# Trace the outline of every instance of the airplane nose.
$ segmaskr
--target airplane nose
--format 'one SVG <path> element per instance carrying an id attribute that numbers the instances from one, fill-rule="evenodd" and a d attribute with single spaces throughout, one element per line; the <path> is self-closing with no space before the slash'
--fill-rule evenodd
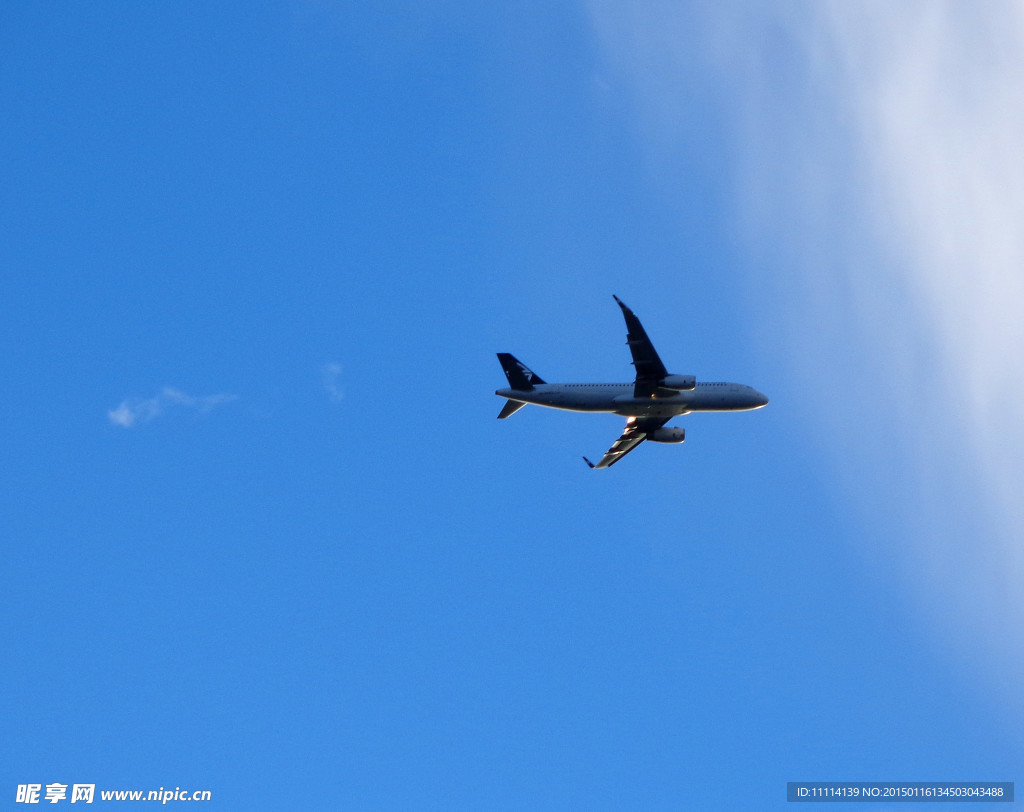
<path id="1" fill-rule="evenodd" d="M 764 407 L 769 403 L 769 399 L 764 395 L 758 391 L 754 389 L 754 393 L 756 400 L 756 404 L 757 408 Z"/>

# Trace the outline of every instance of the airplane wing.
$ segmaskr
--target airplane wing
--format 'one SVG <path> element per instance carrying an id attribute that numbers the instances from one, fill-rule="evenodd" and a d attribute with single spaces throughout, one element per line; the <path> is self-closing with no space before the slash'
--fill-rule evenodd
<path id="1" fill-rule="evenodd" d="M 667 371 L 641 323 L 635 315 L 617 296 L 613 296 L 623 312 L 627 327 L 627 343 L 631 352 L 636 373 L 634 397 L 653 397 L 657 392 L 660 382 L 667 376 Z"/>
<path id="2" fill-rule="evenodd" d="M 597 464 L 592 463 L 585 456 L 584 459 L 591 468 L 606 468 L 611 466 L 643 442 L 649 433 L 663 426 L 670 418 L 643 418 L 629 417 L 627 421 L 625 430 Z"/>

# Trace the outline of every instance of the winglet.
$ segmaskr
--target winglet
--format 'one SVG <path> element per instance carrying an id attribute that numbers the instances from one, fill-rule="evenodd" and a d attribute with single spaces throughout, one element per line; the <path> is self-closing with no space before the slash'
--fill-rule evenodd
<path id="1" fill-rule="evenodd" d="M 590 468 L 594 470 L 595 466 L 589 459 L 584 456 L 583 457 L 584 460 Z"/>

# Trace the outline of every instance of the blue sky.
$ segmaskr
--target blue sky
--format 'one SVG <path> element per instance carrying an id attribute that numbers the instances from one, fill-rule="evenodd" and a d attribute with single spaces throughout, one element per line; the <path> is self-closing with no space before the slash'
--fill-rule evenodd
<path id="1" fill-rule="evenodd" d="M 3 311 L 2 532 L 10 564 L 0 612 L 3 793 L 28 782 L 209 789 L 220 808 L 780 808 L 792 780 L 1015 780 L 1024 756 L 1024 629 L 1020 388 L 1024 180 L 1019 6 L 797 2 L 781 10 L 605 2 L 504 6 L 452 1 L 391 11 L 344 3 L 188 4 L 27 4 L 5 8 L 0 32 Z M 672 372 L 750 383 L 772 399 L 759 413 L 685 418 L 685 446 L 646 445 L 610 471 L 591 473 L 579 458 L 606 450 L 621 421 L 528 408 L 499 423 L 497 351 L 511 351 L 548 380 L 627 380 L 632 372 L 614 292 L 638 313 Z"/>

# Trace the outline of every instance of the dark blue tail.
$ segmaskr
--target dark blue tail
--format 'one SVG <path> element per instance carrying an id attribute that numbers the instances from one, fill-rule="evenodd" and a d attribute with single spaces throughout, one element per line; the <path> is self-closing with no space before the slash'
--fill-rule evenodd
<path id="1" fill-rule="evenodd" d="M 515 390 L 526 391 L 533 389 L 535 385 L 543 384 L 546 382 L 509 353 L 496 353 L 506 375 L 511 388 Z"/>

